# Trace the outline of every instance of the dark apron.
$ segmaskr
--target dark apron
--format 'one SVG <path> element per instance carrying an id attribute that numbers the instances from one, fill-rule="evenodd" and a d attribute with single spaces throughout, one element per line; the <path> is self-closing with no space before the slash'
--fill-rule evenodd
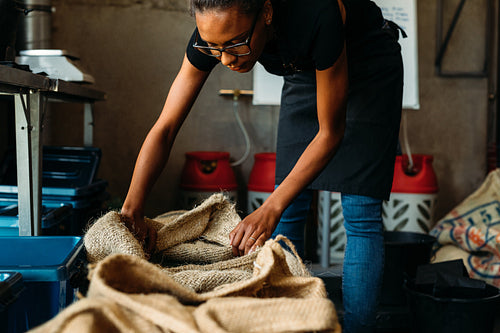
<path id="1" fill-rule="evenodd" d="M 392 184 L 394 164 L 397 147 L 402 106 L 403 70 L 397 28 L 386 24 L 383 28 L 366 34 L 362 39 L 347 45 L 349 77 L 349 85 L 345 135 L 336 154 L 308 188 L 368 196 L 388 200 Z M 314 71 L 303 71 L 284 77 L 284 85 L 282 93 L 278 131 L 276 177 L 276 184 L 281 183 L 291 170 L 304 150 L 318 132 L 318 124 L 316 106 L 316 84 Z"/>

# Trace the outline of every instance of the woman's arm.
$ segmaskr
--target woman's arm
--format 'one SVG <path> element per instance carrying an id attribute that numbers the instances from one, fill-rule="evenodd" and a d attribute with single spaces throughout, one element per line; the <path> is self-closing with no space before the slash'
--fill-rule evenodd
<path id="1" fill-rule="evenodd" d="M 128 193 L 122 208 L 121 213 L 128 228 L 135 234 L 139 241 L 147 241 L 146 247 L 149 251 L 153 250 L 156 242 L 156 235 L 152 229 L 148 229 L 144 221 L 144 203 L 148 194 L 162 171 L 167 161 L 175 138 L 182 124 L 190 110 L 209 73 L 196 69 L 185 56 L 180 70 L 171 87 L 162 111 L 158 119 L 148 134 L 143 144 L 137 159 Z"/>
<path id="2" fill-rule="evenodd" d="M 276 227 L 283 212 L 298 194 L 312 182 L 335 154 L 344 135 L 348 86 L 348 74 L 345 47 L 342 54 L 332 67 L 321 71 L 316 71 L 317 95 L 317 111 L 319 126 L 318 132 L 302 154 L 289 174 L 278 187 L 258 209 L 244 219 L 230 234 L 230 238 L 234 255 L 246 254 L 263 244 L 269 238 Z"/>

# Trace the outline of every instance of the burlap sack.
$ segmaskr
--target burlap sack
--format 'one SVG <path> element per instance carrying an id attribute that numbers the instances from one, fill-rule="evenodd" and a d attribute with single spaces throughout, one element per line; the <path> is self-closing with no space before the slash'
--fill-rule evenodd
<path id="1" fill-rule="evenodd" d="M 500 288 L 500 168 L 489 173 L 481 186 L 437 223 L 429 233 L 437 238 L 439 245 L 435 258 L 457 259 L 463 259 L 471 277 L 483 280 Z M 452 246 L 458 249 L 453 252 Z"/>
<path id="2" fill-rule="evenodd" d="M 155 251 L 151 261 L 165 267 L 179 266 L 179 263 L 189 264 L 171 268 L 165 268 L 175 281 L 196 292 L 206 292 L 217 288 L 221 285 L 246 280 L 250 278 L 253 271 L 257 253 L 245 256 L 234 258 L 230 245 L 228 235 L 240 220 L 232 204 L 222 194 L 215 194 L 191 211 L 177 211 L 166 213 L 155 218 L 145 220 L 158 231 L 158 239 Z M 112 254 L 130 254 L 144 259 L 148 259 L 140 244 L 120 220 L 120 215 L 116 212 L 109 212 L 95 223 L 87 232 L 84 239 L 88 258 L 90 262 L 97 262 Z M 303 269 L 303 264 L 293 255 L 285 251 L 285 258 L 294 276 L 309 276 L 308 270 Z M 283 240 L 289 243 L 291 249 L 295 249 L 288 240 Z"/>
<path id="3" fill-rule="evenodd" d="M 98 220 L 85 234 L 85 244 L 89 259 L 94 263 L 90 272 L 90 286 L 86 297 L 67 308 L 53 319 L 35 330 L 35 332 L 180 332 L 184 333 L 195 332 L 340 332 L 334 305 L 327 297 L 322 280 L 311 276 L 290 242 L 280 235 L 276 240 L 268 240 L 262 248 L 252 254 L 233 258 L 228 235 L 240 220 L 232 205 L 221 195 L 213 195 L 194 210 L 171 212 L 146 221 L 159 232 L 155 253 L 156 263 L 148 262 L 140 244 L 120 221 L 120 215 L 115 212 L 110 212 Z M 279 242 L 287 243 L 293 254 L 283 249 Z M 177 262 L 175 266 L 160 266 L 165 263 Z"/>
<path id="4" fill-rule="evenodd" d="M 188 288 L 193 290 L 198 293 L 207 292 L 229 283 L 246 280 L 252 277 L 255 266 L 260 264 L 256 260 L 257 256 L 260 251 L 248 255 L 221 261 L 207 265 L 186 265 L 162 269 L 166 272 L 177 282 Z M 275 240 L 287 243 L 288 247 L 294 251 L 294 254 L 287 251 L 283 251 L 283 260 L 285 260 L 291 275 L 298 276 L 309 277 L 310 273 L 305 267 L 297 254 L 293 245 L 289 240 L 279 235 Z"/>
<path id="5" fill-rule="evenodd" d="M 196 292 L 175 281 L 172 277 L 172 271 L 181 272 L 180 268 L 166 270 L 158 266 L 136 256 L 120 254 L 111 255 L 98 263 L 93 271 L 87 298 L 76 303 L 60 313 L 57 317 L 38 328 L 34 332 L 136 332 L 227 332 L 341 332 L 333 303 L 325 297 L 326 293 L 323 282 L 319 278 L 307 276 L 307 271 L 300 259 L 296 259 L 297 269 L 305 274 L 295 276 L 287 260 L 287 253 L 276 240 L 268 240 L 259 253 L 246 257 L 255 259 L 250 278 L 238 282 L 222 284 L 216 288 L 206 292 Z M 232 268 L 247 267 L 248 260 L 233 261 Z M 199 270 L 210 271 L 210 267 L 199 268 Z M 197 265 L 190 265 L 190 269 L 196 270 Z"/>
<path id="6" fill-rule="evenodd" d="M 157 231 L 158 236 L 154 253 L 155 257 L 167 262 L 196 263 L 208 263 L 233 258 L 228 235 L 241 220 L 233 206 L 222 194 L 214 194 L 199 206 L 189 211 L 177 211 L 161 215 L 154 219 L 145 218 L 145 221 Z M 141 245 L 120 219 L 120 214 L 115 211 L 110 211 L 94 223 L 85 234 L 84 242 L 89 262 L 93 263 L 101 260 L 109 255 L 118 253 L 135 255 L 141 258 L 148 258 Z"/>

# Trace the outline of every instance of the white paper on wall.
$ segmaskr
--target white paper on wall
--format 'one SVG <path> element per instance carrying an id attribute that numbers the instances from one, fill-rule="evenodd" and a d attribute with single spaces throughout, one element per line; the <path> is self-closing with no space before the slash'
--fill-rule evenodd
<path id="1" fill-rule="evenodd" d="M 400 26 L 406 33 L 409 37 L 405 38 L 400 37 L 399 41 L 402 48 L 402 52 L 404 71 L 403 108 L 408 109 L 419 109 L 418 69 L 417 28 L 416 0 L 373 0 L 381 9 L 385 18 L 394 22 Z M 280 105 L 281 90 L 283 83 L 282 78 L 266 72 L 262 65 L 257 63 L 253 71 L 253 82 L 254 86 L 253 105 Z"/>
<path id="2" fill-rule="evenodd" d="M 281 92 L 283 84 L 283 78 L 279 76 L 268 73 L 260 63 L 256 63 L 253 70 L 253 105 L 280 105 Z"/>
<path id="3" fill-rule="evenodd" d="M 400 35 L 399 43 L 400 43 L 402 50 L 404 73 L 403 104 L 403 108 L 408 109 L 419 109 L 418 67 L 418 50 L 416 0 L 373 0 L 381 9 L 385 19 L 392 21 L 399 25 L 406 33 L 408 37 L 404 38 Z"/>

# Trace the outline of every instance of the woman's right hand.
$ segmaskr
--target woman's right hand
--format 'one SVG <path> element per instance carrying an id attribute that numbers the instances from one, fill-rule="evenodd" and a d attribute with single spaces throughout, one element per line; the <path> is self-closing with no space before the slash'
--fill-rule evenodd
<path id="1" fill-rule="evenodd" d="M 122 207 L 121 213 L 121 217 L 123 222 L 130 231 L 142 245 L 144 249 L 148 254 L 152 254 L 155 249 L 157 237 L 157 233 L 155 229 L 145 223 L 144 219 L 143 214 L 130 212 L 123 208 Z"/>

